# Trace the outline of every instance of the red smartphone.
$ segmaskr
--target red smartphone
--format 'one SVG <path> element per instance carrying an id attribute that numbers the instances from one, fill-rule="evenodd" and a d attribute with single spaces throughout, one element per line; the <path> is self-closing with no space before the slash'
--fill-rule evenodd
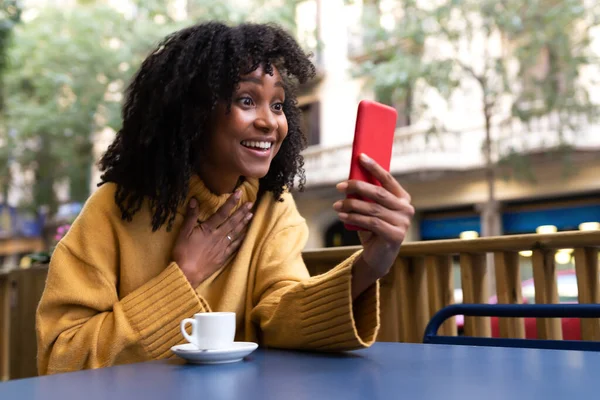
<path id="1" fill-rule="evenodd" d="M 359 103 L 356 121 L 349 177 L 352 180 L 359 180 L 371 183 L 381 187 L 381 183 L 376 179 L 366 170 L 362 166 L 359 158 L 361 153 L 364 153 L 389 172 L 392 153 L 393 142 L 395 133 L 397 117 L 397 112 L 394 108 L 374 101 L 367 100 L 363 100 Z M 344 224 L 347 230 L 365 230 L 362 228 L 347 224 Z M 361 198 L 356 195 L 348 195 L 347 198 Z M 362 199 L 366 201 L 372 201 L 369 199 Z"/>

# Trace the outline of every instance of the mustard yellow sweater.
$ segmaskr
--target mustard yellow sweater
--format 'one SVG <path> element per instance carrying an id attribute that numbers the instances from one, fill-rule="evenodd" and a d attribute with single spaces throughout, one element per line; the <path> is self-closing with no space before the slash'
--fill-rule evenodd
<path id="1" fill-rule="evenodd" d="M 114 201 L 115 185 L 106 183 L 89 199 L 68 233 L 58 245 L 51 260 L 47 282 L 37 313 L 38 365 L 40 375 L 172 357 L 171 346 L 185 342 L 180 332 L 179 321 L 200 312 L 232 311 L 237 313 L 236 340 L 255 341 L 262 346 L 329 351 L 350 350 L 369 346 L 375 341 L 379 326 L 379 285 L 375 284 L 353 303 L 351 297 L 351 266 L 356 254 L 326 274 L 310 277 L 301 256 L 308 234 L 307 224 L 298 212 L 292 196 L 286 192 L 283 202 L 277 202 L 270 193 L 265 194 L 256 206 L 255 214 L 245 241 L 237 254 L 226 266 L 196 288 L 192 287 L 171 258 L 171 251 L 185 212 L 185 205 L 181 207 L 171 233 L 164 228 L 152 233 L 149 208 L 147 203 L 131 222 L 121 220 L 119 210 Z M 201 211 L 200 222 L 212 215 L 228 196 L 214 196 L 196 176 L 192 180 L 188 199 L 193 195 L 199 200 Z M 242 197 L 239 204 L 256 200 L 258 185 L 257 180 L 247 180 L 242 185 Z"/>

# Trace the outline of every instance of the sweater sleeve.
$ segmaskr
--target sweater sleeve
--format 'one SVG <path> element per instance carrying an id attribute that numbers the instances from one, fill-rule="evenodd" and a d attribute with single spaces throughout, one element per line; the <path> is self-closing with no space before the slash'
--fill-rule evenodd
<path id="1" fill-rule="evenodd" d="M 124 297 L 119 297 L 117 286 L 119 270 L 117 252 L 108 228 L 98 218 L 93 218 L 94 211 L 84 207 L 79 219 L 55 250 L 49 268 L 46 285 L 37 311 L 36 322 L 38 349 L 38 370 L 41 375 L 107 366 L 121 363 L 168 357 L 170 347 L 180 342 L 181 338 L 179 324 L 182 319 L 200 312 L 209 311 L 208 305 L 194 290 L 176 264 L 172 262 L 158 275 Z M 94 232 L 89 231 L 91 222 L 96 224 Z M 103 234 L 102 240 L 97 236 L 98 231 Z"/>
<path id="2" fill-rule="evenodd" d="M 353 302 L 351 288 L 353 262 L 361 253 L 356 253 L 333 269 L 322 275 L 310 277 L 301 255 L 308 236 L 308 228 L 304 222 L 295 226 L 291 226 L 275 233 L 264 249 L 257 274 L 254 297 L 256 305 L 252 314 L 253 321 L 260 325 L 263 345 L 282 348 L 306 349 L 324 351 L 343 351 L 368 347 L 374 343 L 379 329 L 379 282 L 373 285 Z"/>

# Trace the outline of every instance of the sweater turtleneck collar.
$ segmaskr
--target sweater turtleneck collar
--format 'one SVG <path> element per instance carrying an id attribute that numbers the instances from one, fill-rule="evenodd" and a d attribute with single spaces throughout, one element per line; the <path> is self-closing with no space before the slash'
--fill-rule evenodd
<path id="1" fill-rule="evenodd" d="M 198 221 L 203 222 L 216 212 L 227 200 L 231 196 L 231 192 L 221 195 L 216 195 L 207 187 L 197 174 L 194 174 L 190 180 L 189 191 L 185 203 L 180 207 L 180 211 L 184 216 L 189 203 L 192 197 L 195 197 L 199 204 L 199 213 Z M 250 178 L 245 178 L 244 181 L 236 188 L 241 190 L 241 197 L 235 209 L 248 202 L 255 202 L 257 198 L 259 183 L 258 179 Z"/>

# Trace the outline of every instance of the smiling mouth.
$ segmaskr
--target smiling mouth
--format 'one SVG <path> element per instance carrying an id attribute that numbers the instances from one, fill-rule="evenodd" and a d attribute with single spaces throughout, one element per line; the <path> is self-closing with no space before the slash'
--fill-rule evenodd
<path id="1" fill-rule="evenodd" d="M 254 150 L 262 151 L 266 151 L 270 150 L 273 144 L 272 142 L 264 141 L 242 141 L 241 144 L 245 147 Z"/>

